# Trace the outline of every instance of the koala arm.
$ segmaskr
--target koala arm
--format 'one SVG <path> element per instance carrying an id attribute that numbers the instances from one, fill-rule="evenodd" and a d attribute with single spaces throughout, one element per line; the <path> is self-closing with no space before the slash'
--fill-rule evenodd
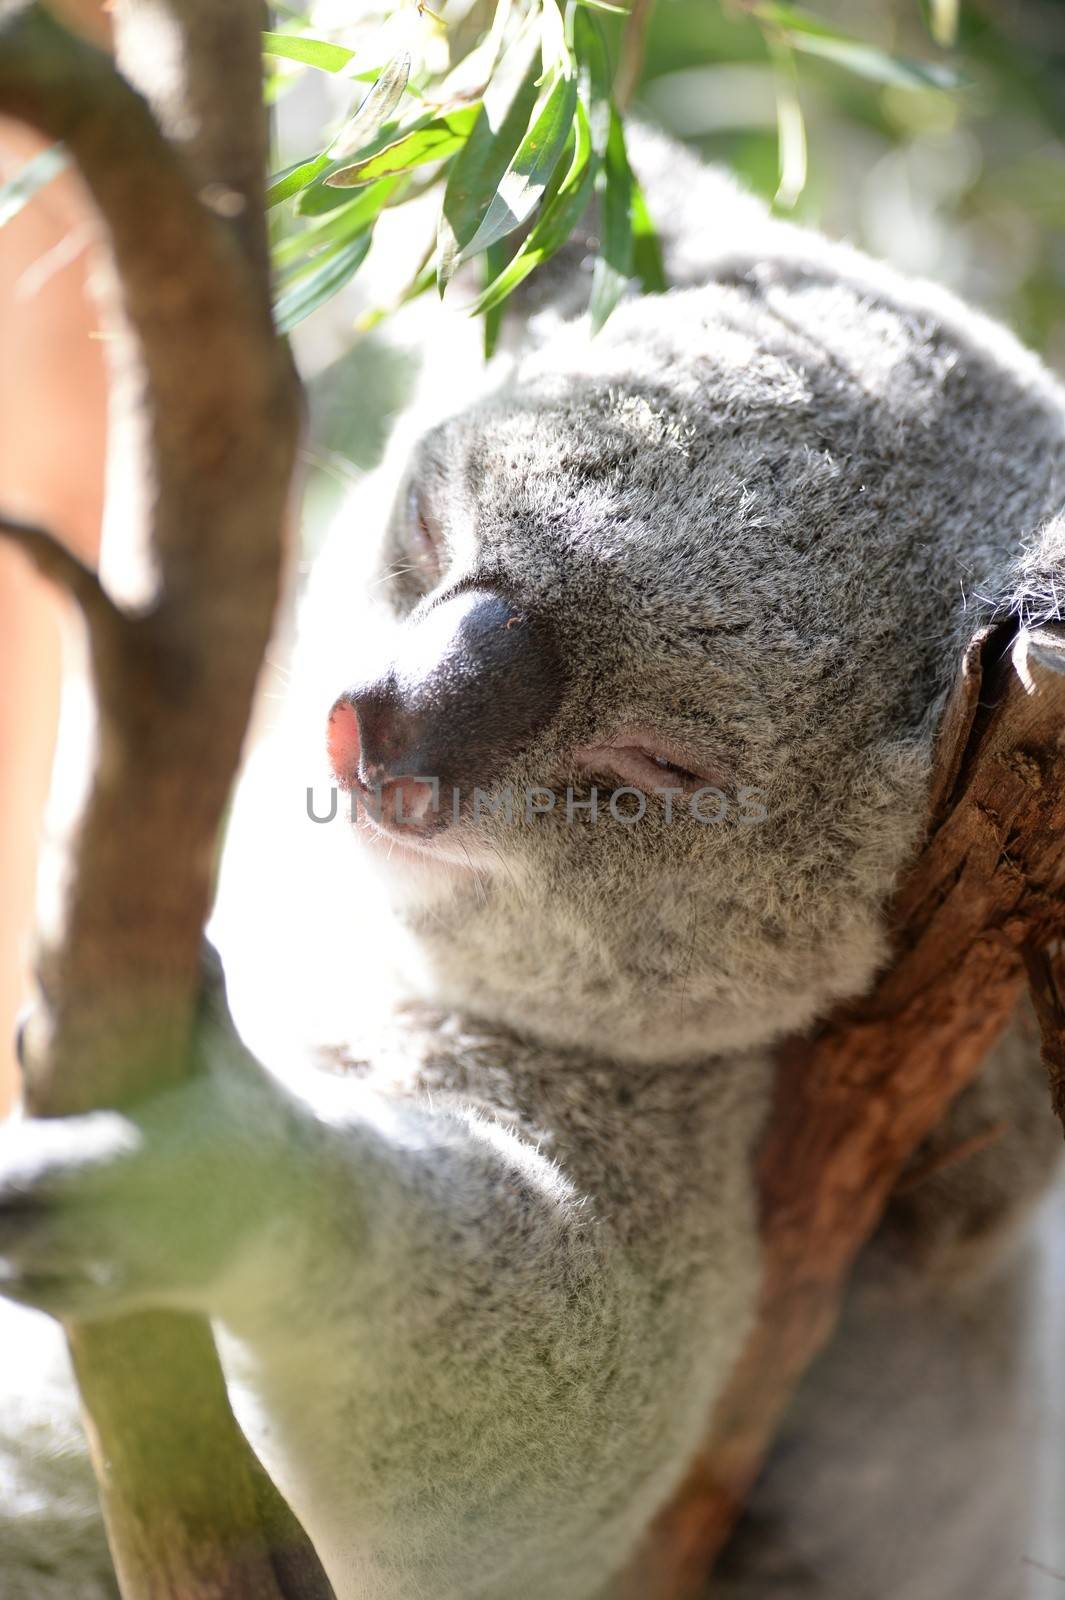
<path id="1" fill-rule="evenodd" d="M 435 1600 L 592 1597 L 624 1559 L 694 1448 L 714 1379 L 746 1325 L 734 1307 L 735 1270 L 698 1245 L 698 1197 L 689 1216 L 651 1207 L 662 1233 L 615 1223 L 608 1206 L 538 1145 L 535 1131 L 455 1097 L 388 1096 L 357 1080 L 314 1074 L 299 1097 L 260 1069 L 219 1015 L 205 1027 L 203 1075 L 135 1112 L 9 1125 L 0 1147 L 0 1250 L 6 1295 L 63 1316 L 92 1317 L 163 1305 L 204 1311 L 219 1322 L 242 1421 L 320 1553 L 341 1600 L 433 1593 Z M 717 1274 L 729 1280 L 720 1361 L 708 1360 Z"/>

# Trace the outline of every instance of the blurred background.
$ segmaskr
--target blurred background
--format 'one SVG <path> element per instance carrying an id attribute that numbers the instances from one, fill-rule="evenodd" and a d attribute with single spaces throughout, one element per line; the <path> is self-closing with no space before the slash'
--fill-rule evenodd
<path id="1" fill-rule="evenodd" d="M 840 63 L 797 54 L 798 94 L 806 129 L 809 173 L 794 215 L 845 237 L 906 270 L 938 279 L 1006 321 L 1060 371 L 1065 371 L 1065 10 L 1059 0 L 958 0 L 955 49 L 939 49 L 930 36 L 930 17 L 918 0 L 821 0 L 811 8 L 829 26 L 888 53 L 953 64 L 968 82 L 954 93 L 877 83 Z M 638 103 L 676 134 L 732 168 L 751 186 L 771 199 L 778 182 L 774 81 L 759 27 L 739 8 L 710 0 L 659 0 L 651 24 Z"/>

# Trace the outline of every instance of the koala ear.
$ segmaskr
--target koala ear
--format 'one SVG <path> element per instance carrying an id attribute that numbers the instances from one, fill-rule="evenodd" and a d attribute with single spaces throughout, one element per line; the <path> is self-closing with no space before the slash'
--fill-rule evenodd
<path id="1" fill-rule="evenodd" d="M 1053 518 L 1033 537 L 1025 543 L 1021 554 L 1010 566 L 1004 583 L 991 593 L 997 617 L 1013 617 L 1023 626 L 1030 628 L 1065 622 L 1065 510 Z"/>
<path id="2" fill-rule="evenodd" d="M 999 663 L 1016 628 L 1034 629 L 1065 625 L 1065 512 L 1053 518 L 1023 546 L 1020 554 L 1006 566 L 998 582 L 986 581 L 981 585 L 980 612 L 984 620 L 971 635 L 961 657 L 958 672 L 939 719 L 929 809 L 932 824 L 940 816 L 957 779 L 988 674 Z M 1060 659 L 1056 651 L 1044 663 L 1060 672 Z"/>

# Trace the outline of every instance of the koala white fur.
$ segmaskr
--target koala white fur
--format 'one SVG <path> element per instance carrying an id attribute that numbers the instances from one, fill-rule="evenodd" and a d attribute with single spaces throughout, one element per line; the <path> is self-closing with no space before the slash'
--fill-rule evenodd
<path id="1" fill-rule="evenodd" d="M 340 521 L 309 585 L 290 706 L 278 737 L 255 760 L 236 811 L 217 924 L 240 1041 L 215 994 L 205 1004 L 202 1077 L 129 1113 L 9 1126 L 0 1137 L 0 1287 L 12 1300 L 79 1317 L 176 1305 L 214 1318 L 242 1421 L 322 1558 L 340 1600 L 599 1600 L 686 1468 L 749 1330 L 761 1276 L 753 1154 L 772 1088 L 771 1046 L 869 986 L 886 954 L 883 906 L 922 833 L 933 738 L 963 644 L 987 615 L 1056 617 L 1065 546 L 1065 394 L 1009 334 L 950 297 L 770 215 L 724 178 L 648 132 L 637 149 L 664 232 L 670 294 L 627 301 L 594 340 L 580 317 L 589 276 L 580 240 L 529 292 L 523 344 L 488 369 L 484 393 L 459 410 L 441 382 Z M 1010 1030 L 936 1139 L 945 1150 L 995 1121 L 1009 1124 L 998 1144 L 900 1195 L 858 1271 L 841 1334 L 803 1388 L 783 1442 L 710 1591 L 723 1599 L 1011 1600 L 1028 1592 L 1026 1363 L 1023 1254 L 993 1247 L 1052 1179 L 1058 1137 L 1023 1020 Z M 20 1306 L 2 1312 L 13 1355 L 0 1363 L 0 1595 L 6 1600 L 113 1595 L 86 1469 L 47 1362 L 31 1386 L 16 1341 L 39 1324 Z M 409 800 L 429 774 L 464 792 L 459 812 L 403 829 L 327 816 L 326 726 L 334 771 L 356 795 L 376 777 Z M 589 810 L 590 790 L 653 789 L 639 822 Z M 540 795 L 535 807 L 470 811 L 471 791 Z M 708 825 L 691 815 L 693 788 L 724 795 L 724 820 Z"/>

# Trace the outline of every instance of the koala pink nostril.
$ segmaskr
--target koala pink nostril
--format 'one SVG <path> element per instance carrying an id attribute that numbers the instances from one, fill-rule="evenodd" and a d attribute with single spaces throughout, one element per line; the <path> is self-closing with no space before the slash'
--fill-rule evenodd
<path id="1" fill-rule="evenodd" d="M 329 713 L 327 732 L 327 751 L 333 775 L 342 787 L 350 787 L 356 782 L 360 755 L 360 734 L 357 713 L 349 697 L 341 696 L 334 704 Z"/>

